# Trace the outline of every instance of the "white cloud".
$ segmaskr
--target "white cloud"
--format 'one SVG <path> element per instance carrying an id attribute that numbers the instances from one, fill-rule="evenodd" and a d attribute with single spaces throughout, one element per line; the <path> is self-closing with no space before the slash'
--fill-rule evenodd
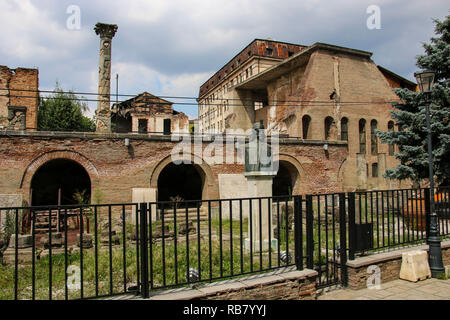
<path id="1" fill-rule="evenodd" d="M 198 87 L 254 38 L 266 38 L 309 45 L 315 42 L 326 42 L 374 52 L 373 61 L 408 78 L 415 71 L 415 55 L 423 52 L 420 42 L 427 41 L 433 34 L 432 18 L 444 18 L 448 13 L 448 0 L 437 0 L 426 3 L 420 0 L 403 1 L 391 0 L 347 0 L 335 1 L 313 0 L 152 0 L 106 1 L 76 0 L 2 0 L 0 4 L 0 64 L 12 67 L 39 67 L 41 88 L 53 88 L 56 78 L 64 88 L 82 92 L 97 92 L 98 72 L 98 37 L 92 29 L 97 21 L 117 24 L 119 29 L 113 41 L 112 64 L 112 92 L 115 93 L 115 73 L 119 73 L 120 93 L 135 94 L 145 91 L 161 96 L 198 96 Z M 381 7 L 381 30 L 368 31 L 366 27 L 366 7 L 372 3 Z M 72 31 L 66 28 L 67 7 L 73 4 L 79 5 L 81 10 L 81 31 Z M 180 111 L 190 110 L 188 114 L 196 114 L 196 107 L 185 107 Z M 89 107 L 94 110 L 97 103 L 91 102 Z"/>

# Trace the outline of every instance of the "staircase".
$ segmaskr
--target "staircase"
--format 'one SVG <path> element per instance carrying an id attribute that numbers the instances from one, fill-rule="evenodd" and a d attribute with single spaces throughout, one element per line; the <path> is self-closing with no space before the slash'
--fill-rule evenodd
<path id="1" fill-rule="evenodd" d="M 176 219 L 177 223 L 185 223 L 186 221 L 186 210 L 185 208 L 181 208 L 176 210 Z M 193 222 L 198 220 L 197 209 L 198 208 L 188 208 L 188 222 Z M 174 210 L 172 209 L 164 209 L 164 221 L 167 222 L 173 222 L 174 220 Z M 205 209 L 200 208 L 200 212 L 199 219 L 201 221 L 207 221 L 208 217 L 207 210 Z M 161 213 L 162 215 L 162 210 L 158 210 L 160 218 L 162 219 Z"/>
<path id="2" fill-rule="evenodd" d="M 58 211 L 56 210 L 52 210 L 50 216 L 49 215 L 49 211 L 47 210 L 45 211 L 34 211 L 35 217 L 35 222 L 34 226 L 35 230 L 35 234 L 49 233 L 50 227 L 52 232 L 57 232 Z"/>

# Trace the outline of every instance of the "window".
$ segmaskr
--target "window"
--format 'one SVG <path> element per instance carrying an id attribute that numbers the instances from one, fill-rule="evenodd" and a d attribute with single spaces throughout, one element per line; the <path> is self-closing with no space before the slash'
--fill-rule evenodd
<path id="1" fill-rule="evenodd" d="M 389 132 L 393 132 L 394 130 L 394 123 L 393 121 L 389 121 L 388 124 L 388 130 Z M 389 155 L 392 156 L 394 155 L 394 144 L 390 143 L 389 146 Z"/>
<path id="2" fill-rule="evenodd" d="M 366 123 L 365 119 L 360 119 L 359 124 L 359 137 L 360 149 L 360 153 L 366 154 Z"/>
<path id="3" fill-rule="evenodd" d="M 138 133 L 147 133 L 148 127 L 148 120 L 146 119 L 138 119 Z"/>
<path id="4" fill-rule="evenodd" d="M 329 140 L 331 137 L 331 132 L 334 121 L 334 119 L 333 118 L 328 116 L 328 117 L 325 118 L 324 125 L 325 130 L 324 135 L 325 140 Z"/>
<path id="5" fill-rule="evenodd" d="M 164 135 L 170 135 L 171 131 L 171 119 L 164 119 L 163 125 Z"/>
<path id="6" fill-rule="evenodd" d="M 307 115 L 306 115 L 302 117 L 302 138 L 305 139 L 310 139 L 311 137 L 311 130 L 310 125 L 311 121 L 311 117 Z"/>
<path id="7" fill-rule="evenodd" d="M 266 54 L 268 55 L 272 55 L 273 53 L 273 49 L 271 48 L 266 48 Z"/>
<path id="8" fill-rule="evenodd" d="M 371 123 L 371 154 L 373 155 L 377 155 L 378 153 L 378 142 L 376 134 L 377 125 L 377 121 L 376 120 L 372 120 Z"/>
<path id="9" fill-rule="evenodd" d="M 290 57 L 294 55 L 294 52 L 292 51 L 288 51 L 288 57 Z"/>
<path id="10" fill-rule="evenodd" d="M 341 140 L 348 141 L 348 118 L 344 117 L 341 120 Z"/>
<path id="11" fill-rule="evenodd" d="M 378 165 L 377 163 L 373 163 L 372 166 L 372 177 L 376 178 L 377 176 L 378 178 Z"/>
<path id="12" fill-rule="evenodd" d="M 257 110 L 263 108 L 263 102 L 257 101 L 255 101 L 254 104 L 254 109 Z"/>

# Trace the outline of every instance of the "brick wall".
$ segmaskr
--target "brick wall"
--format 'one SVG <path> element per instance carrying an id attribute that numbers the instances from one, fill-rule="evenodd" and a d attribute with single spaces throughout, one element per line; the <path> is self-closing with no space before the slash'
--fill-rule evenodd
<path id="1" fill-rule="evenodd" d="M 218 293 L 202 298 L 206 300 L 315 300 L 316 296 L 316 280 L 314 276 L 313 278 L 275 280 L 271 283 L 258 284 L 233 291 L 218 292 Z"/>
<path id="2" fill-rule="evenodd" d="M 10 69 L 5 66 L 0 66 L 0 89 L 5 89 L 0 91 L 0 126 L 8 127 L 8 106 L 23 106 L 27 108 L 26 117 L 26 124 L 27 128 L 37 128 L 38 94 L 38 70 L 24 68 Z M 30 91 L 17 91 L 19 90 L 32 90 Z M 6 95 L 9 94 L 6 98 L 2 95 Z"/>
<path id="3" fill-rule="evenodd" d="M 167 290 L 151 293 L 150 300 L 312 300 L 316 299 L 316 285 L 317 271 L 306 269 L 296 272 L 294 268 L 290 268 L 281 269 L 263 274 L 229 280 L 213 283 L 199 285 L 192 288 L 186 288 Z"/>
<path id="4" fill-rule="evenodd" d="M 132 202 L 132 188 L 142 188 L 157 187 L 158 174 L 166 164 L 171 163 L 171 151 L 178 142 L 170 142 L 170 137 L 158 137 L 152 138 L 146 135 L 118 134 L 107 135 L 75 133 L 52 133 L 36 132 L 22 133 L 9 131 L 0 134 L 0 194 L 22 194 L 28 201 L 31 182 L 33 175 L 40 166 L 50 160 L 59 158 L 74 160 L 85 168 L 91 179 L 91 195 L 95 188 L 100 188 L 105 196 L 103 203 Z M 340 166 L 347 156 L 345 143 L 330 144 L 327 155 L 323 149 L 323 142 L 284 142 L 280 141 L 280 158 L 291 163 L 299 172 L 296 193 L 326 192 L 341 192 L 338 176 Z M 204 199 L 219 199 L 218 174 L 244 174 L 244 165 L 238 163 L 228 164 L 224 163 L 214 164 L 203 163 L 197 166 L 206 175 Z M 125 136 L 130 138 L 130 148 L 124 145 Z M 203 142 L 204 151 L 211 142 Z"/>

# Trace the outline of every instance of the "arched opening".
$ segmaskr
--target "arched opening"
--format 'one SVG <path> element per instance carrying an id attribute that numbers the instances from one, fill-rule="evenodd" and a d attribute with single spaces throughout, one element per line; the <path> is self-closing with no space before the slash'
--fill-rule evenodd
<path id="1" fill-rule="evenodd" d="M 311 123 L 311 117 L 307 115 L 306 115 L 302 117 L 302 138 L 305 139 L 311 139 L 311 127 L 310 129 Z"/>
<path id="2" fill-rule="evenodd" d="M 394 154 L 394 145 L 393 143 L 389 143 L 389 149 L 388 154 L 391 156 L 395 155 Z M 389 121 L 388 124 L 388 131 L 390 132 L 394 132 L 394 123 L 393 121 Z"/>
<path id="3" fill-rule="evenodd" d="M 333 135 L 332 128 L 334 124 L 334 119 L 331 117 L 329 116 L 325 118 L 324 123 L 324 138 L 325 140 L 329 140 L 334 138 Z"/>
<path id="4" fill-rule="evenodd" d="M 341 140 L 348 141 L 348 118 L 344 117 L 341 120 Z"/>
<path id="5" fill-rule="evenodd" d="M 359 122 L 359 139 L 360 149 L 360 153 L 365 154 L 366 152 L 366 120 L 364 119 L 360 119 Z"/>
<path id="6" fill-rule="evenodd" d="M 205 182 L 205 176 L 202 170 L 197 165 L 187 164 L 180 164 L 168 163 L 161 172 L 158 177 L 158 201 L 174 201 L 197 200 L 202 200 L 203 187 Z M 197 203 L 193 202 L 188 205 L 194 207 L 195 207 Z"/>
<path id="7" fill-rule="evenodd" d="M 77 204 L 81 202 L 89 202 L 91 194 L 91 181 L 89 175 L 83 166 L 72 160 L 66 159 L 54 159 L 43 164 L 34 174 L 31 181 L 31 203 L 33 206 L 48 205 L 58 205 L 58 203 L 62 205 Z"/>
<path id="8" fill-rule="evenodd" d="M 377 126 L 377 122 L 376 120 L 372 120 L 370 126 L 371 124 L 371 154 L 373 155 L 377 155 L 378 153 L 378 140 L 376 134 Z"/>
<path id="9" fill-rule="evenodd" d="M 287 161 L 280 160 L 277 175 L 274 177 L 272 187 L 272 193 L 274 197 L 283 196 L 288 196 L 292 195 L 296 183 L 299 176 L 298 172 L 294 165 Z M 283 198 L 277 198 L 279 199 L 274 199 L 275 201 L 279 200 L 283 200 Z"/>

